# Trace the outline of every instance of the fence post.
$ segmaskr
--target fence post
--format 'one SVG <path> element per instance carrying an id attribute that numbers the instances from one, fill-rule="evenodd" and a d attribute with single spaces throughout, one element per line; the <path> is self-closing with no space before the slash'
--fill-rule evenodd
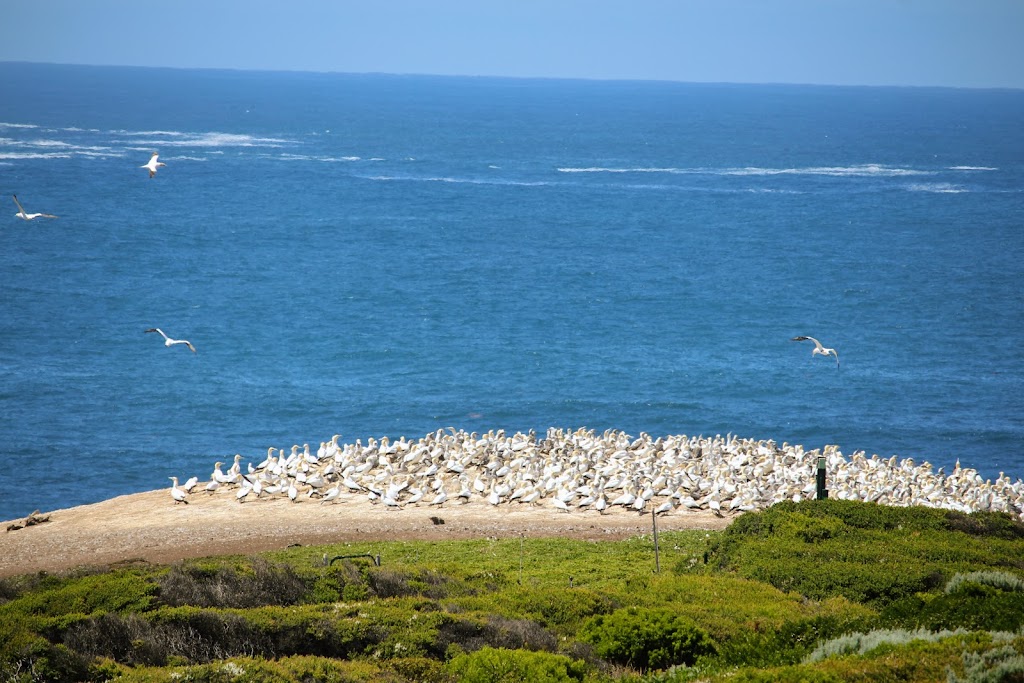
<path id="1" fill-rule="evenodd" d="M 657 518 L 652 505 L 652 517 L 653 537 L 656 565 L 656 573 L 660 573 L 660 560 L 658 536 L 657 525 Z"/>
<path id="2" fill-rule="evenodd" d="M 828 491 L 826 487 L 826 458 L 823 456 L 819 456 L 817 460 L 817 476 L 816 480 L 817 488 L 817 500 L 828 499 Z"/>

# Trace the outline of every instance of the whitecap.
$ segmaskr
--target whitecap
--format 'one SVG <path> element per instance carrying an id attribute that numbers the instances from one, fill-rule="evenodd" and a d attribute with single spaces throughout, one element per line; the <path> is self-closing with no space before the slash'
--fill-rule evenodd
<path id="1" fill-rule="evenodd" d="M 323 162 L 350 162 L 359 161 L 362 159 L 359 157 L 348 156 L 338 157 L 322 156 L 320 157 L 311 157 L 311 161 L 312 160 Z"/>
<path id="2" fill-rule="evenodd" d="M 999 169 L 997 168 L 993 167 L 977 166 L 961 165 L 959 166 L 953 166 L 949 167 L 949 170 L 976 171 L 995 171 Z"/>
<path id="3" fill-rule="evenodd" d="M 959 186 L 953 185 L 949 183 L 915 183 L 907 186 L 907 190 L 918 192 L 945 193 L 965 193 L 969 191 Z"/>
<path id="4" fill-rule="evenodd" d="M 852 176 L 857 177 L 892 177 L 922 175 L 930 175 L 928 171 L 888 166 L 880 164 L 862 164 L 847 166 L 798 167 L 786 168 L 751 167 L 707 168 L 651 167 L 560 167 L 556 170 L 565 173 L 610 173 L 614 174 L 637 173 L 654 173 L 698 175 L 752 176 L 798 175 Z"/>
<path id="5" fill-rule="evenodd" d="M 455 184 L 490 185 L 536 187 L 553 185 L 553 183 L 542 181 L 519 181 L 495 179 L 484 179 L 462 178 L 446 176 L 430 176 L 426 177 L 404 176 L 381 176 L 359 176 L 369 180 L 384 181 L 429 182 L 435 182 Z"/>
<path id="6" fill-rule="evenodd" d="M 134 131 L 118 130 L 111 133 L 134 138 L 136 143 L 152 146 L 213 147 L 278 147 L 294 142 L 286 139 L 269 137 L 261 137 L 245 134 L 226 133 L 213 131 L 196 133 L 176 131 Z"/>
<path id="7" fill-rule="evenodd" d="M 100 151 L 80 150 L 76 150 L 75 154 L 79 156 L 84 156 L 94 158 L 122 158 L 126 156 L 124 153 L 110 151 L 104 152 Z"/>
<path id="8" fill-rule="evenodd" d="M 654 167 L 622 168 L 606 167 L 559 167 L 557 170 L 564 173 L 614 173 L 618 174 L 625 173 L 669 173 L 673 174 L 684 173 L 695 173 L 700 171 L 682 169 L 669 167 L 668 168 Z"/>
<path id="9" fill-rule="evenodd" d="M 131 131 L 123 129 L 117 129 L 109 131 L 114 134 L 128 136 L 184 136 L 188 134 L 186 133 L 175 131 L 154 130 L 150 131 Z"/>
<path id="10" fill-rule="evenodd" d="M 0 122 L 0 128 L 11 128 L 30 129 L 34 129 L 40 126 L 33 124 L 23 124 L 4 122 Z"/>
<path id="11" fill-rule="evenodd" d="M 62 152 L 43 153 L 33 152 L 0 152 L 0 159 L 64 159 L 72 157 L 70 153 Z"/>
<path id="12" fill-rule="evenodd" d="M 750 176 L 785 175 L 818 175 L 842 177 L 893 177 L 923 175 L 930 175 L 930 172 L 912 169 L 875 164 L 862 164 L 849 166 L 801 167 L 789 168 L 771 168 L 751 167 L 723 169 L 720 174 L 727 175 Z"/>
<path id="13" fill-rule="evenodd" d="M 75 146 L 58 140 L 38 139 L 34 140 L 25 141 L 21 143 L 27 146 L 36 147 L 53 147 L 70 148 Z"/>

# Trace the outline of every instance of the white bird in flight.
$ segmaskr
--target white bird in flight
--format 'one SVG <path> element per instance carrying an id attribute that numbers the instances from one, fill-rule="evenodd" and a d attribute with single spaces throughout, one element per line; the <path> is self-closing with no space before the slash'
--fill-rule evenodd
<path id="1" fill-rule="evenodd" d="M 194 354 L 196 350 L 192 343 L 187 340 L 180 340 L 171 338 L 158 328 L 150 328 L 143 331 L 146 333 L 150 333 L 155 332 L 160 334 L 165 340 L 165 346 L 169 347 L 178 344 L 185 344 Z"/>
<path id="2" fill-rule="evenodd" d="M 30 214 L 26 212 L 20 203 L 16 195 L 12 195 L 14 202 L 18 208 L 18 212 L 15 216 L 24 220 L 29 221 L 39 217 L 48 218 L 58 218 L 54 215 L 45 213 L 32 213 Z"/>
<path id="3" fill-rule="evenodd" d="M 151 157 L 147 164 L 141 166 L 139 167 L 148 169 L 150 178 L 154 177 L 158 168 L 166 166 L 163 162 L 158 162 L 158 152 L 153 152 Z"/>
<path id="4" fill-rule="evenodd" d="M 792 341 L 811 341 L 815 344 L 815 348 L 812 351 L 812 357 L 819 354 L 827 357 L 827 356 L 831 355 L 835 357 L 837 363 L 837 367 L 839 367 L 839 361 L 838 354 L 834 348 L 829 348 L 825 347 L 815 338 L 807 336 L 799 336 L 792 338 Z"/>

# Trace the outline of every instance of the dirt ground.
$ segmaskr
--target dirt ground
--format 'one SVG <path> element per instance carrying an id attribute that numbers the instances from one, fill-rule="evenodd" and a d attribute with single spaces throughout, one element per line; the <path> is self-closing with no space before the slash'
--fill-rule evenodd
<path id="1" fill-rule="evenodd" d="M 231 494 L 192 494 L 187 505 L 174 503 L 166 489 L 119 497 L 94 504 L 38 514 L 47 521 L 4 532 L 9 526 L 26 520 L 9 520 L 0 524 L 0 577 L 40 571 L 56 572 L 82 566 L 107 566 L 140 560 L 156 563 L 169 563 L 188 558 L 228 554 L 248 554 L 296 545 L 314 545 L 354 541 L 413 540 L 449 540 L 479 538 L 536 537 L 568 537 L 592 540 L 618 540 L 652 532 L 652 515 L 621 509 L 601 515 L 595 511 L 564 513 L 553 508 L 511 504 L 494 507 L 482 501 L 442 507 L 414 506 L 395 510 L 372 504 L 362 496 L 341 497 L 331 505 L 305 499 L 294 503 L 282 497 L 237 502 Z M 723 529 L 731 520 L 705 511 L 680 511 L 658 518 L 658 532 L 687 529 Z"/>

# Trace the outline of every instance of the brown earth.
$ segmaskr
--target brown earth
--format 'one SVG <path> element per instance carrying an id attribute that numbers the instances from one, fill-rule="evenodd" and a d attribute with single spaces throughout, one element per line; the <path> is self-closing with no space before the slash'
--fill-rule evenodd
<path id="1" fill-rule="evenodd" d="M 188 558 L 253 553 L 299 545 L 398 540 L 455 540 L 476 538 L 539 537 L 566 537 L 589 540 L 618 540 L 652 532 L 652 515 L 619 508 L 603 515 L 594 511 L 565 513 L 548 506 L 538 507 L 516 504 L 490 505 L 482 501 L 442 507 L 414 506 L 398 510 L 372 504 L 363 496 L 341 496 L 335 503 L 322 505 L 313 500 L 290 501 L 282 497 L 251 500 L 239 504 L 230 493 L 192 494 L 188 504 L 174 504 L 167 489 L 119 497 L 98 503 L 38 514 L 47 521 L 0 532 L 0 577 L 40 571 L 55 572 L 83 566 L 107 566 L 139 560 L 155 563 L 169 563 Z M 729 524 L 729 517 L 718 517 L 707 511 L 680 511 L 658 518 L 658 532 L 688 529 L 723 529 Z M 0 523 L 0 528 L 25 524 L 25 519 Z"/>

